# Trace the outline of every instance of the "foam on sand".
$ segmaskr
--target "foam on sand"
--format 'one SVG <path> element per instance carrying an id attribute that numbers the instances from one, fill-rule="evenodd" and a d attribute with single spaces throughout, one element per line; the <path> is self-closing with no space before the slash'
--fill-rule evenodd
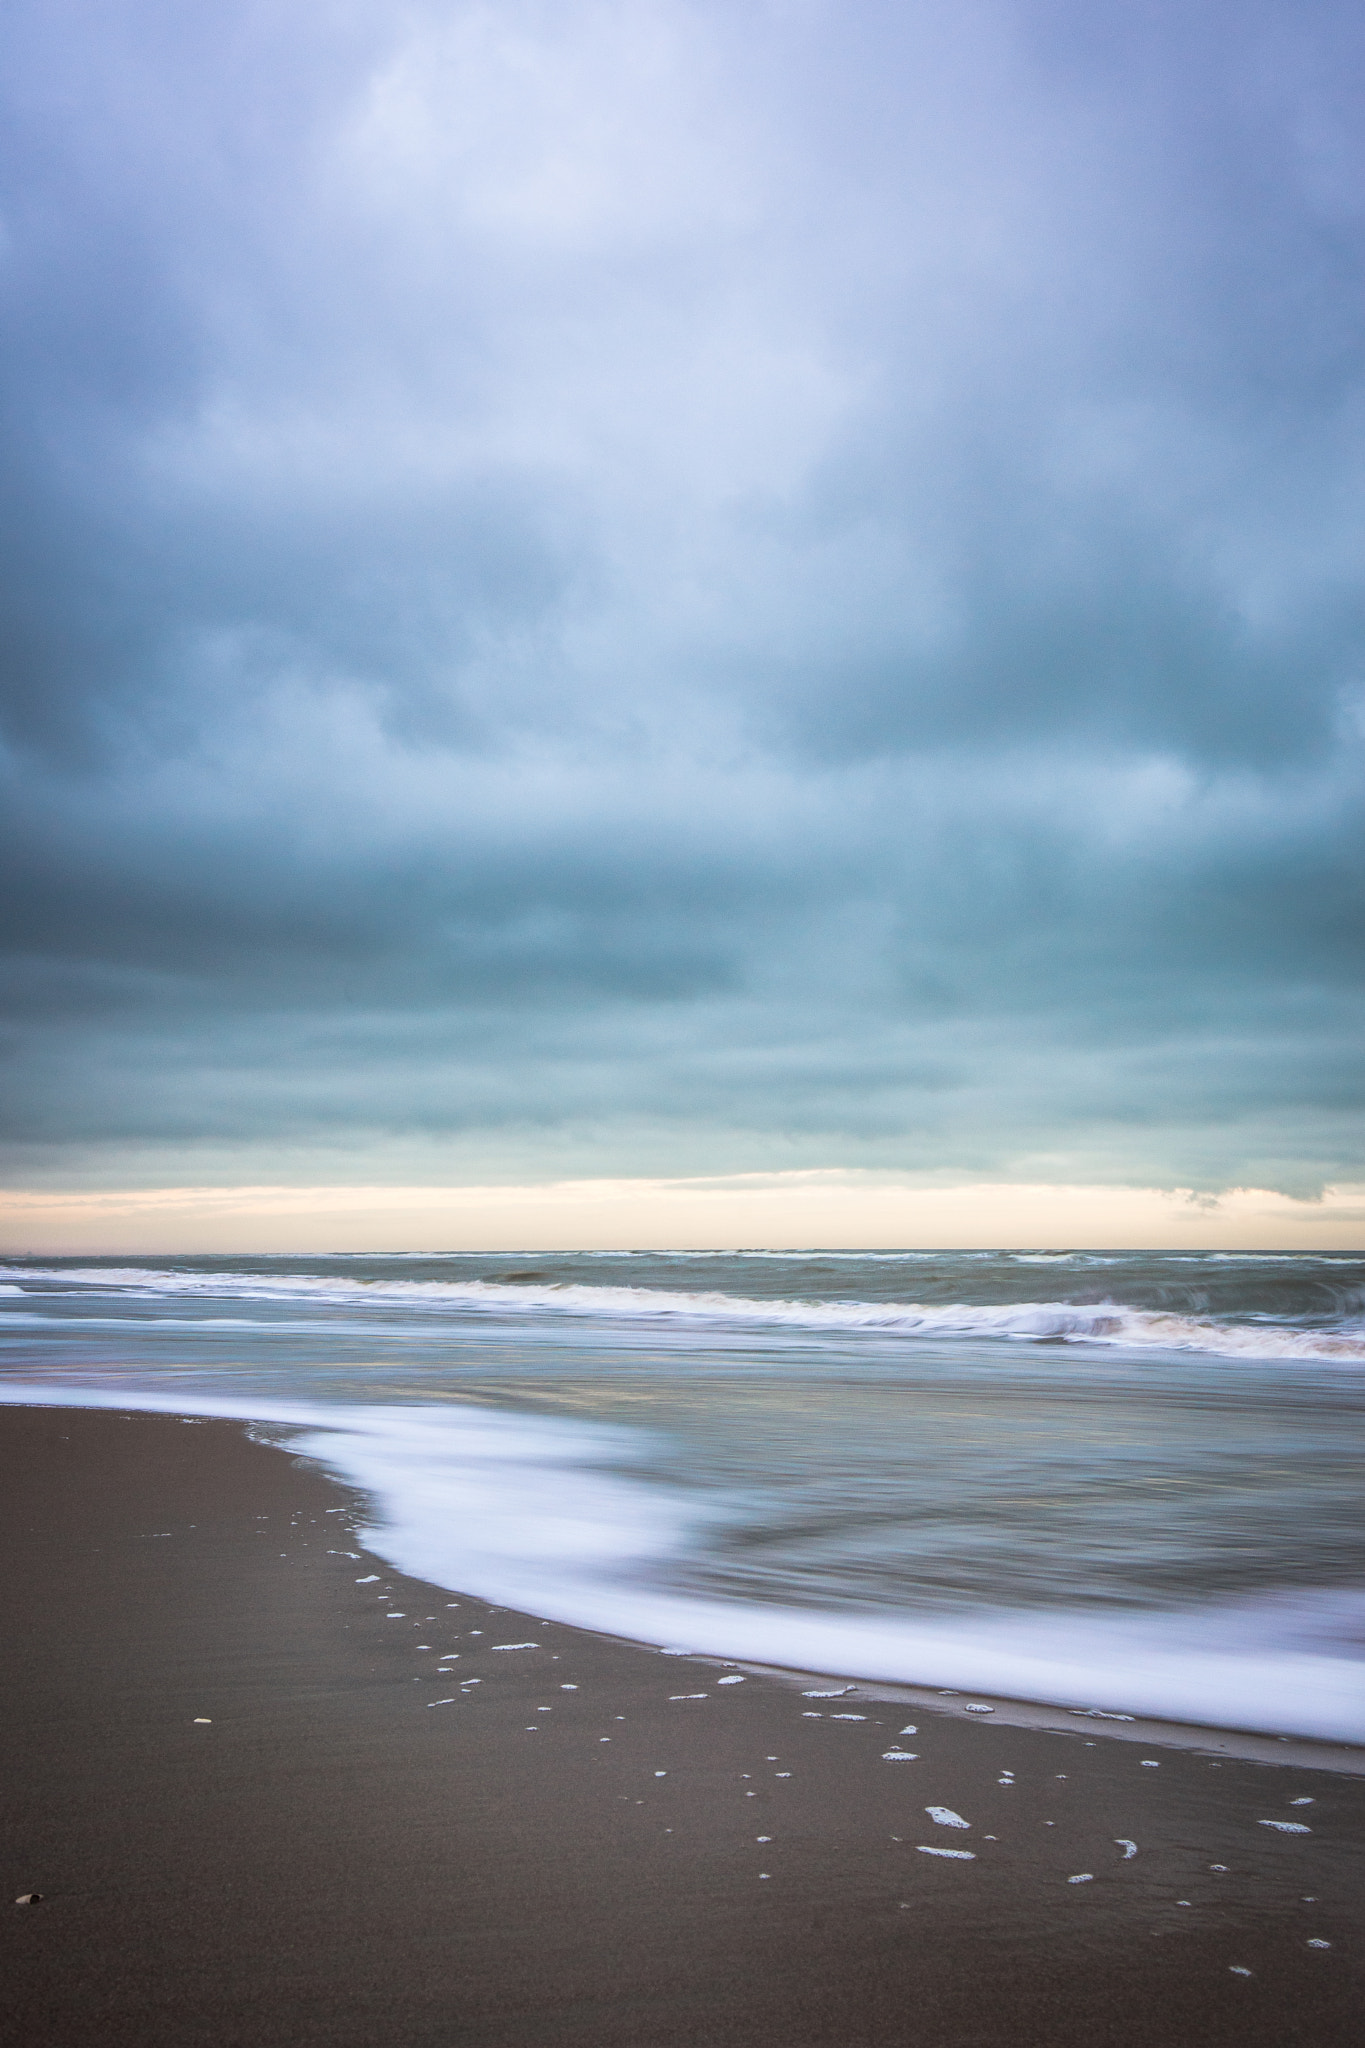
<path id="1" fill-rule="evenodd" d="M 226 1415 L 288 1431 L 294 1447 L 364 1492 L 375 1505 L 368 1546 L 404 1573 L 520 1611 L 647 1643 L 676 1645 L 719 1658 L 1090 1708 L 1100 1707 L 1176 1721 L 1350 1742 L 1365 1741 L 1365 1667 L 1351 1648 L 1365 1632 L 1365 1592 L 1309 1589 L 1163 1609 L 964 1609 L 920 1615 L 902 1610 L 829 1611 L 675 1592 L 667 1579 L 700 1535 L 696 1503 L 632 1472 L 641 1450 L 629 1431 L 555 1418 L 451 1406 L 339 1406 L 24 1386 L 11 1381 L 0 1390 L 3 1401 Z"/>

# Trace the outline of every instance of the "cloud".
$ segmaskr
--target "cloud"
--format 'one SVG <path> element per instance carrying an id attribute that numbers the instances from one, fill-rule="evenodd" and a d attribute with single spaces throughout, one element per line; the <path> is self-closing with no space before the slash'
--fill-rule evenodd
<path id="1" fill-rule="evenodd" d="M 11 1170 L 26 1179 L 700 1173 L 832 1165 L 1305 1191 L 1359 1167 L 1362 502 L 1360 20 L 1343 6 L 1094 10 L 1031 4 L 420 4 L 383 19 L 345 5 L 214 11 L 73 4 L 10 16 L 0 278 L 9 357 L 0 628 Z"/>

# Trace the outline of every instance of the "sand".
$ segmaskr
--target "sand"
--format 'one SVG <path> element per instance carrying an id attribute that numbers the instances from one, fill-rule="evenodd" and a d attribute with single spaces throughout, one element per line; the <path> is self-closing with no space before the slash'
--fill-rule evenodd
<path id="1" fill-rule="evenodd" d="M 967 1718 L 959 1699 L 907 1710 L 875 1697 L 807 1698 L 827 1682 L 736 1673 L 512 1613 L 393 1574 L 353 1537 L 363 1506 L 286 1452 L 250 1441 L 237 1424 L 65 1410 L 0 1409 L 0 1477 L 6 1540 L 1 1997 L 8 2039 L 44 2044 L 361 2044 L 682 2048 L 1156 2044 L 1356 2044 L 1362 2036 L 1365 1781 L 1305 1757 L 1273 1764 L 1109 1738 L 1092 1723 L 1055 1731 Z"/>

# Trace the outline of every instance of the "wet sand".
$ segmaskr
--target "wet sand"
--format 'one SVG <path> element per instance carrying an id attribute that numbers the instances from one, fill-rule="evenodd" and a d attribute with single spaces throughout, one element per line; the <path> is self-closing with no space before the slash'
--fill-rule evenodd
<path id="1" fill-rule="evenodd" d="M 508 1612 L 392 1574 L 352 1536 L 364 1506 L 285 1452 L 251 1442 L 236 1424 L 70 1410 L 0 1409 L 0 1499 L 5 1523 L 1 1993 L 8 2039 L 64 2044 L 471 2044 L 471 2048 L 769 2048 L 1112 2044 L 1356 2044 L 1365 1989 L 1365 1781 L 1305 1757 L 1273 1764 L 1109 1738 L 1093 1723 L 1062 1731 L 967 1718 L 960 1699 L 908 1709 L 870 1696 L 807 1698 L 837 1682 L 769 1677 L 660 1653 Z"/>

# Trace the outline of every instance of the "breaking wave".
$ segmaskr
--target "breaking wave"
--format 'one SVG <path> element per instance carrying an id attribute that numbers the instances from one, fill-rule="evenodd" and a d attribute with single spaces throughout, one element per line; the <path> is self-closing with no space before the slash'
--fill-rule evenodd
<path id="1" fill-rule="evenodd" d="M 730 1330 L 749 1328 L 850 1335 L 865 1332 L 915 1339 L 987 1338 L 1036 1343 L 1079 1343 L 1257 1359 L 1293 1359 L 1351 1364 L 1365 1363 L 1365 1322 L 1356 1316 L 1329 1326 L 1303 1327 L 1269 1321 L 1226 1320 L 1111 1302 L 1025 1301 L 987 1304 L 874 1301 L 851 1299 L 762 1299 L 719 1292 L 561 1282 L 533 1284 L 503 1280 L 366 1280 L 340 1275 L 274 1274 L 119 1268 L 24 1268 L 3 1270 L 4 1291 L 40 1296 L 92 1288 L 121 1298 L 160 1301 L 187 1297 L 349 1309 L 373 1307 L 459 1316 L 582 1318 Z"/>

